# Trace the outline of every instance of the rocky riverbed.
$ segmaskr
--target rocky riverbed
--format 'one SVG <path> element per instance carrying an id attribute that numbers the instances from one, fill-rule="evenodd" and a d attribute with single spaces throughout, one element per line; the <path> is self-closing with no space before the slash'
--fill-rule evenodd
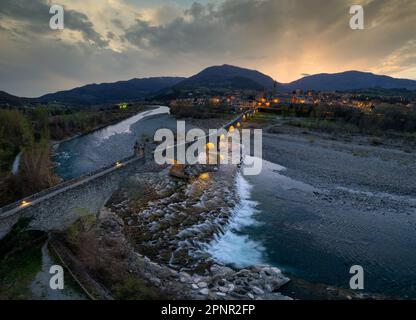
<path id="1" fill-rule="evenodd" d="M 278 269 L 266 265 L 237 269 L 226 266 L 213 259 L 204 249 L 217 235 L 224 231 L 230 218 L 233 214 L 239 199 L 235 186 L 238 167 L 234 166 L 221 166 L 217 172 L 204 173 L 189 180 L 173 178 L 169 174 L 169 168 L 152 170 L 131 177 L 119 191 L 115 193 L 93 227 L 87 229 L 85 238 L 96 239 L 92 245 L 96 253 L 93 264 L 85 259 L 87 268 L 91 268 L 101 258 L 100 267 L 109 270 L 115 265 L 124 273 L 141 279 L 149 286 L 156 289 L 159 297 L 190 299 L 291 299 L 279 293 L 279 289 L 289 281 Z"/>

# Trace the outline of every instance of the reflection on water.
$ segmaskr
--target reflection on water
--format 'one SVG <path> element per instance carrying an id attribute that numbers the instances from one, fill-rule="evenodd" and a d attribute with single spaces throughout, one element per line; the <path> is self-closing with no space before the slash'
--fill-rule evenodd
<path id="1" fill-rule="evenodd" d="M 94 132 L 62 143 L 56 148 L 54 160 L 57 165 L 56 170 L 59 176 L 65 180 L 77 177 L 109 165 L 121 159 L 131 156 L 133 153 L 134 142 L 144 134 L 153 137 L 155 131 L 161 127 L 176 130 L 176 120 L 169 115 L 169 108 L 161 106 L 153 110 L 142 112 L 134 116 L 119 123 Z"/>

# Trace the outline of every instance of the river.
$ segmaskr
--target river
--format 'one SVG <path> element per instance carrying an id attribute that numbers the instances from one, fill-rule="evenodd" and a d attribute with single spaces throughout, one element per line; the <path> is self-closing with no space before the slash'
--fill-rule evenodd
<path id="1" fill-rule="evenodd" d="M 235 212 L 234 218 L 225 233 L 213 241 L 208 250 L 219 261 L 242 268 L 255 264 L 268 264 L 280 268 L 287 276 L 308 281 L 312 291 L 318 289 L 311 284 L 320 284 L 348 290 L 351 277 L 350 268 L 356 264 L 364 268 L 364 289 L 355 292 L 378 296 L 406 298 L 416 299 L 416 256 L 415 219 L 416 197 L 412 196 L 396 194 L 392 192 L 368 191 L 368 175 L 374 178 L 373 170 L 362 167 L 361 159 L 349 160 L 349 166 L 344 169 L 352 180 L 355 166 L 357 161 L 367 178 L 353 188 L 344 185 L 350 180 L 332 179 L 331 184 L 317 183 L 313 185 L 304 182 L 298 178 L 291 178 L 297 173 L 278 164 L 263 160 L 263 170 L 259 176 L 239 176 L 235 185 L 240 191 L 241 201 Z M 276 158 L 276 162 L 291 166 L 295 161 L 293 156 L 288 160 L 283 157 Z M 378 173 L 378 183 L 388 182 L 390 187 L 394 181 L 383 179 L 382 175 L 390 172 L 386 170 Z M 348 155 L 336 152 L 339 161 Z M 390 164 L 398 171 L 397 161 Z M 299 159 L 303 159 L 302 151 L 297 151 Z M 292 143 L 290 155 L 296 154 Z M 321 160 L 320 167 L 330 166 Z M 327 181 L 326 176 L 321 174 L 322 180 Z M 317 150 L 318 146 L 313 146 L 309 149 Z M 371 159 L 370 163 L 376 163 L 377 159 Z M 313 162 L 311 156 L 305 161 Z M 318 150 L 321 158 L 324 151 Z M 301 150 L 308 149 L 301 144 Z M 302 170 L 300 165 L 296 170 Z M 341 171 L 338 165 L 336 170 Z"/>
<path id="2" fill-rule="evenodd" d="M 169 113 L 169 108 L 164 106 L 160 106 L 150 110 L 141 112 L 136 115 L 118 123 L 93 132 L 61 143 L 56 147 L 55 152 L 54 161 L 57 165 L 56 170 L 57 174 L 64 180 L 75 178 L 109 165 L 121 159 L 131 156 L 133 153 L 133 147 L 135 143 L 142 135 L 146 135 L 152 138 L 156 130 L 162 127 L 176 130 L 176 120 Z"/>

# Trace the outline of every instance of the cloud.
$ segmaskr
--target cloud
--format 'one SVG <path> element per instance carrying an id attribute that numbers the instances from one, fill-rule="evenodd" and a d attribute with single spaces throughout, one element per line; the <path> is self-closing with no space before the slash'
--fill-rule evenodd
<path id="1" fill-rule="evenodd" d="M 259 70 L 282 82 L 292 81 L 303 74 L 344 71 L 351 69 L 406 76 L 416 78 L 415 50 L 416 0 L 363 0 L 366 30 L 350 30 L 349 25 L 349 7 L 356 1 L 350 0 L 224 0 L 184 1 L 86 0 L 61 0 L 66 10 L 66 31 L 53 33 L 49 28 L 49 3 L 45 0 L 3 0 L 0 9 L 0 45 L 8 48 L 0 52 L 1 61 L 7 61 L 7 72 L 14 72 L 13 81 L 6 74 L 4 69 L 0 71 L 0 89 L 22 94 L 26 92 L 33 95 L 92 82 L 104 82 L 136 77 L 170 75 L 188 76 L 210 65 L 228 63 Z M 43 56 L 53 60 L 52 66 L 45 65 Z"/>
<path id="2" fill-rule="evenodd" d="M 230 57 L 237 61 L 244 61 L 246 56 L 263 56 L 267 53 L 267 58 L 257 61 L 262 64 L 282 66 L 278 60 L 283 58 L 286 65 L 289 57 L 293 61 L 291 67 L 298 65 L 308 68 L 308 64 L 317 63 L 313 59 L 326 60 L 331 64 L 330 68 L 339 65 L 363 67 L 367 69 L 378 69 L 376 64 L 415 37 L 413 27 L 416 23 L 416 1 L 384 1 L 378 0 L 368 1 L 365 5 L 367 31 L 354 31 L 349 28 L 349 7 L 352 1 L 341 1 L 319 0 L 313 1 L 291 0 L 271 1 L 227 0 L 215 6 L 211 4 L 205 5 L 195 3 L 179 17 L 167 24 L 156 25 L 138 18 L 133 26 L 127 29 L 124 38 L 138 48 L 153 51 L 156 55 L 165 53 L 202 56 L 226 59 Z M 316 65 L 313 72 L 323 71 Z M 321 68 L 327 67 L 329 63 L 324 63 Z M 286 68 L 286 72 L 292 72 L 291 68 Z"/>
<path id="3" fill-rule="evenodd" d="M 23 0 L 2 0 L 0 8 L 0 17 L 6 20 L 9 27 L 3 25 L 3 28 L 17 35 L 30 37 L 45 35 L 50 35 L 54 33 L 49 26 L 50 17 L 49 10 L 51 5 L 45 0 L 33 0 L 29 1 Z M 72 31 L 76 31 L 80 32 L 85 40 L 102 47 L 106 46 L 109 43 L 103 39 L 100 34 L 95 31 L 92 23 L 86 14 L 73 10 L 65 8 L 65 28 Z"/>

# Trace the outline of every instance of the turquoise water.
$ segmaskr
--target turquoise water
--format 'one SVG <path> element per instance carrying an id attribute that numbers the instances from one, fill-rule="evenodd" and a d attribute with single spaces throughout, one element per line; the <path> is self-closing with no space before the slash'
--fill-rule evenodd
<path id="1" fill-rule="evenodd" d="M 136 140 L 140 138 L 143 134 L 153 137 L 155 131 L 161 127 L 176 130 L 176 120 L 169 113 L 169 108 L 162 106 L 151 110 L 142 112 L 134 116 L 119 123 L 80 137 L 59 144 L 55 151 L 54 162 L 57 164 L 56 171 L 61 178 L 65 180 L 75 178 L 109 165 L 121 159 L 131 156 L 133 153 L 133 147 Z"/>

